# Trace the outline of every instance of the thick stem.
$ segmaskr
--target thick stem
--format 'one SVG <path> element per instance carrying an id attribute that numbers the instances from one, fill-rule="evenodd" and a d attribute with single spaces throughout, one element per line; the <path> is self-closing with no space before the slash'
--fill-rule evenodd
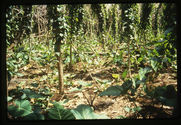
<path id="1" fill-rule="evenodd" d="M 128 39 L 128 68 L 129 78 L 131 78 L 131 68 L 130 55 L 130 39 Z"/>
<path id="2" fill-rule="evenodd" d="M 70 60 L 69 69 L 72 70 L 72 40 L 74 39 L 71 39 L 70 46 Z"/>
<path id="3" fill-rule="evenodd" d="M 61 44 L 59 44 L 61 43 L 57 44 L 57 50 L 59 53 L 59 57 L 57 54 L 57 61 L 58 59 L 57 67 L 58 65 L 58 70 L 59 84 L 59 94 L 63 94 L 64 92 L 64 87 L 63 74 L 63 66 L 62 62 L 61 49 Z"/>
<path id="4" fill-rule="evenodd" d="M 29 63 L 31 60 L 31 52 L 32 51 L 31 47 L 32 49 L 31 40 L 30 36 L 28 36 L 29 38 L 29 45 L 30 49 L 29 54 Z"/>

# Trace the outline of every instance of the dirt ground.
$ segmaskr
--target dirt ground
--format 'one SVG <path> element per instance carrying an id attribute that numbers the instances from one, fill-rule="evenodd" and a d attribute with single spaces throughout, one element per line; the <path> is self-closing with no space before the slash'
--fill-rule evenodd
<path id="1" fill-rule="evenodd" d="M 105 114 L 111 118 L 115 118 L 119 116 L 123 116 L 129 118 L 134 118 L 138 119 L 147 118 L 172 118 L 173 107 L 165 106 L 157 102 L 154 102 L 151 98 L 146 97 L 145 93 L 140 94 L 142 86 L 140 86 L 138 91 L 135 96 L 130 96 L 129 94 L 125 95 L 115 96 L 98 96 L 98 94 L 106 88 L 112 85 L 117 85 L 123 82 L 120 78 L 120 81 L 116 83 L 112 77 L 111 73 L 121 73 L 120 69 L 115 66 L 103 68 L 87 72 L 84 72 L 80 70 L 76 70 L 73 72 L 69 72 L 65 71 L 63 75 L 74 75 L 71 78 L 72 85 L 64 85 L 64 95 L 60 96 L 58 93 L 58 83 L 54 84 L 50 84 L 46 81 L 38 79 L 47 73 L 37 72 L 35 67 L 34 69 L 30 68 L 25 70 L 23 69 L 19 71 L 25 75 L 22 77 L 14 77 L 9 84 L 8 89 L 9 91 L 13 89 L 17 86 L 19 82 L 24 81 L 26 82 L 20 87 L 24 88 L 28 88 L 30 83 L 35 81 L 43 87 L 47 86 L 50 88 L 53 95 L 50 100 L 54 100 L 59 101 L 68 100 L 68 103 L 63 104 L 65 108 L 69 108 L 71 109 L 76 107 L 81 104 L 85 104 L 89 105 L 93 107 L 95 113 L 100 114 Z M 173 85 L 176 87 L 177 85 L 176 73 L 161 73 L 154 81 L 154 86 Z M 106 87 L 94 81 L 96 78 L 102 80 L 108 80 L 111 82 Z M 126 107 L 132 108 L 140 106 L 142 110 L 139 112 L 127 112 Z M 80 85 L 80 81 L 91 85 L 87 86 Z M 29 77 L 34 76 L 35 77 Z"/>

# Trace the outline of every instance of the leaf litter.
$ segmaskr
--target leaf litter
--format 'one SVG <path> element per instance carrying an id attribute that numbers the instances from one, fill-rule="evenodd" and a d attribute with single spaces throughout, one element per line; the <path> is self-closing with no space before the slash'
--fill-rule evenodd
<path id="1" fill-rule="evenodd" d="M 90 76 L 91 79 L 85 79 L 85 75 L 80 73 L 78 78 L 76 76 L 81 70 L 75 72 L 71 74 L 67 72 L 65 74 L 66 79 L 72 80 L 70 85 L 65 85 L 65 92 L 63 97 L 58 94 L 58 89 L 57 84 L 51 84 L 47 82 L 47 77 L 43 79 L 40 74 L 44 71 L 39 69 L 42 68 L 39 66 L 35 67 L 35 63 L 33 68 L 38 68 L 32 72 L 30 65 L 25 72 L 24 68 L 19 71 L 20 73 L 24 74 L 24 76 L 12 79 L 10 82 L 8 87 L 9 91 L 16 88 L 18 86 L 22 87 L 22 89 L 28 88 L 37 90 L 38 89 L 46 87 L 50 88 L 50 92 L 54 95 L 49 100 L 63 101 L 67 100 L 67 102 L 62 105 L 66 108 L 70 109 L 74 109 L 78 106 L 84 104 L 89 105 L 93 108 L 95 113 L 100 114 L 104 114 L 113 119 L 118 118 L 148 118 L 171 117 L 173 109 L 167 106 L 162 106 L 162 110 L 156 110 L 156 108 L 161 107 L 161 104 L 157 104 L 151 108 L 150 104 L 152 101 L 151 99 L 144 97 L 144 93 L 140 94 L 134 101 L 130 100 L 130 95 L 110 96 L 98 96 L 98 92 L 99 93 L 109 87 L 116 83 L 111 75 L 116 72 L 111 71 L 112 67 L 109 67 L 95 70 L 88 74 L 86 77 Z M 153 85 L 158 86 L 162 86 L 163 82 L 168 85 L 172 84 L 176 86 L 177 82 L 175 78 L 175 73 L 163 73 L 155 80 Z M 135 105 L 137 109 L 142 109 L 140 114 L 135 110 Z M 109 86 L 104 86 L 104 82 L 110 82 Z M 30 75 L 35 75 L 35 78 L 29 78 Z M 34 84 L 34 89 L 32 83 L 37 83 L 38 86 Z M 23 81 L 23 84 L 20 84 L 20 81 Z M 159 112 L 162 112 L 162 115 L 159 115 Z M 117 73 L 114 77 L 118 77 Z M 102 83 L 98 82 L 102 80 Z M 120 86 L 121 84 L 123 82 L 120 82 Z M 37 73 L 36 70 L 39 70 Z M 122 81 L 121 79 L 120 77 L 120 81 Z"/>

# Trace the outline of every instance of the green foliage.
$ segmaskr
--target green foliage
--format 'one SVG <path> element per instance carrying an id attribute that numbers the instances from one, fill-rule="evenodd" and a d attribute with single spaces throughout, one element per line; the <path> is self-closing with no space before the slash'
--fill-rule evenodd
<path id="1" fill-rule="evenodd" d="M 144 30 L 148 27 L 146 26 L 149 26 L 150 22 L 150 13 L 151 15 L 153 5 L 150 3 L 144 3 L 142 6 L 142 10 L 141 14 L 140 23 L 141 28 Z"/>
<path id="2" fill-rule="evenodd" d="M 55 52 L 58 52 L 57 48 L 58 49 L 57 47 L 56 49 L 57 45 L 57 44 L 61 44 L 63 39 L 67 36 L 68 28 L 68 26 L 64 15 L 65 11 L 65 7 L 62 5 L 48 5 L 48 11 L 49 21 L 50 19 L 49 23 L 52 24 L 52 29 L 55 40 L 56 38 L 55 48 Z"/>
<path id="3" fill-rule="evenodd" d="M 126 81 L 121 85 L 123 86 L 119 86 L 119 85 L 109 87 L 105 90 L 103 92 L 99 93 L 99 96 L 107 96 L 105 95 L 110 96 L 118 96 L 122 94 L 122 95 L 126 94 L 128 90 L 132 87 L 132 81 L 128 80 Z"/>
<path id="4" fill-rule="evenodd" d="M 58 46 L 61 45 L 62 56 L 62 60 L 66 68 L 72 59 L 72 64 L 80 63 L 76 69 L 82 71 L 82 66 L 84 71 L 79 77 L 85 76 L 86 71 L 95 71 L 100 68 L 105 68 L 113 66 L 111 70 L 99 76 L 101 77 L 107 76 L 117 81 L 113 83 L 108 80 L 98 79 L 96 74 L 94 79 L 100 86 L 105 88 L 99 94 L 99 96 L 118 96 L 127 94 L 133 98 L 141 93 L 139 87 L 142 84 L 147 96 L 155 99 L 164 105 L 176 107 L 176 89 L 172 86 L 156 87 L 150 92 L 146 82 L 152 83 L 157 77 L 160 72 L 168 71 L 172 70 L 177 71 L 176 24 L 175 4 L 160 4 L 156 10 L 152 11 L 152 7 L 159 4 L 133 4 L 120 4 L 120 8 L 115 4 L 108 5 L 102 4 L 82 5 L 47 5 L 47 17 L 42 17 L 48 19 L 48 33 L 45 39 L 40 40 L 41 36 L 38 37 L 34 36 L 31 26 L 32 16 L 35 12 L 31 6 L 25 6 L 21 5 L 9 6 L 6 13 L 7 21 L 6 25 L 7 41 L 7 68 L 12 78 L 15 74 L 19 77 L 27 77 L 23 74 L 19 73 L 23 67 L 32 61 L 39 64 L 38 68 L 50 67 L 53 72 L 42 76 L 38 81 L 49 83 L 57 83 L 58 79 L 51 77 L 57 74 L 56 66 L 57 62 L 56 55 L 61 55 L 53 52 L 53 48 L 55 52 L 59 52 Z M 84 105 L 80 105 L 74 109 L 67 109 L 63 107 L 64 102 L 55 102 L 51 108 L 50 98 L 52 97 L 51 88 L 47 87 L 40 87 L 38 82 L 30 84 L 33 89 L 28 88 L 22 89 L 22 85 L 26 85 L 26 82 L 19 82 L 18 87 L 9 91 L 8 102 L 8 112 L 14 119 L 33 120 L 39 120 L 52 119 L 56 120 L 81 119 L 107 119 L 107 116 L 95 114 L 91 107 Z M 79 92 L 85 88 L 94 86 L 94 82 L 90 83 L 80 80 L 77 87 L 73 80 L 73 76 L 65 77 L 65 86 L 68 87 L 72 86 L 74 88 L 67 90 L 70 92 Z M 134 113 L 138 112 L 142 109 L 136 106 L 135 108 L 125 107 L 126 112 Z M 128 79 L 127 76 L 128 72 L 127 68 L 129 59 L 131 62 L 131 67 L 132 77 Z M 23 44 L 17 46 L 15 45 L 13 49 L 9 46 L 16 41 Z M 150 21 L 152 15 L 159 17 L 157 21 Z M 153 36 L 153 30 L 158 29 L 157 35 Z M 130 58 L 126 49 L 129 42 L 129 46 Z M 123 85 L 114 85 L 123 80 Z M 124 116 L 118 116 L 117 119 L 124 119 Z M 33 26 L 37 26 L 37 22 L 33 22 Z M 155 24 L 155 29 L 149 29 Z M 33 36 L 28 39 L 23 36 Z M 174 18 L 169 18 L 168 13 Z M 143 47 L 143 42 L 147 43 Z M 105 42 L 105 47 L 101 46 Z M 30 67 L 32 71 L 34 66 Z M 96 85 L 96 89 L 100 89 Z M 161 15 L 160 11 L 164 12 Z"/>
<path id="5" fill-rule="evenodd" d="M 71 111 L 74 115 L 76 119 L 83 119 L 81 120 L 86 119 L 109 119 L 109 117 L 105 115 L 99 115 L 93 112 L 92 108 L 89 106 L 81 104 L 82 105 L 77 106 L 77 108 L 71 110 Z"/>
<path id="6" fill-rule="evenodd" d="M 11 115 L 15 117 L 23 117 L 28 115 L 32 113 L 32 108 L 29 101 L 27 100 L 15 100 L 15 107 L 14 105 L 8 106 L 8 110 Z"/>
<path id="7" fill-rule="evenodd" d="M 145 79 L 146 76 L 144 76 L 148 73 L 152 71 L 150 67 L 144 67 L 146 68 L 141 68 L 139 71 L 139 79 L 141 80 Z"/>
<path id="8" fill-rule="evenodd" d="M 70 26 L 69 32 L 70 30 L 70 35 L 74 35 L 72 34 L 78 35 L 78 31 L 80 30 L 83 19 L 84 13 L 83 5 L 81 4 L 76 4 L 78 5 L 72 4 L 72 5 L 70 4 L 66 6 L 68 11 L 69 11 L 68 21 L 68 25 Z"/>
<path id="9" fill-rule="evenodd" d="M 29 54 L 27 49 L 26 51 L 26 48 L 19 46 L 21 47 L 15 47 L 14 49 L 14 53 L 10 53 L 8 56 L 10 57 L 8 59 L 7 57 L 6 66 L 7 64 L 7 69 L 10 73 L 11 75 L 15 75 L 18 71 L 19 68 L 29 63 L 29 58 L 28 54 Z"/>
<path id="10" fill-rule="evenodd" d="M 70 110 L 66 109 L 64 109 L 64 107 L 58 103 L 56 102 L 53 103 L 53 108 L 49 109 L 48 112 L 48 117 L 49 119 L 58 120 L 71 120 L 75 119 L 74 115 L 72 114 Z"/>
<path id="11" fill-rule="evenodd" d="M 18 43 L 22 43 L 22 41 L 20 41 L 20 39 L 22 35 L 24 36 L 30 33 L 31 29 L 30 27 L 31 21 L 31 11 L 32 7 L 30 6 L 14 5 L 10 6 L 9 6 L 6 11 L 7 11 L 6 16 L 7 21 L 6 26 L 6 31 L 7 35 L 6 40 L 6 42 L 9 46 L 12 43 L 16 42 L 15 40 L 17 40 L 17 44 Z M 25 32 L 26 34 L 23 33 Z"/>

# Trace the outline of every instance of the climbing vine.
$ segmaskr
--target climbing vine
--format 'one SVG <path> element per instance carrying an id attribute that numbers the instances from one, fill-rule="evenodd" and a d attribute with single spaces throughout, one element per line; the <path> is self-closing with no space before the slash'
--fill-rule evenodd
<path id="1" fill-rule="evenodd" d="M 14 5 L 15 6 L 10 6 L 7 8 L 6 17 L 7 20 L 6 27 L 7 38 L 6 39 L 8 44 L 14 43 L 18 43 L 18 44 L 22 43 L 21 41 L 21 37 L 25 37 L 27 33 L 28 34 L 29 34 L 31 30 L 30 23 L 31 25 L 31 11 L 32 7 L 30 6 Z"/>
<path id="2" fill-rule="evenodd" d="M 61 5 L 52 5 L 48 6 L 48 12 L 50 21 L 51 19 L 52 26 L 52 30 L 54 37 L 55 41 L 55 45 L 54 47 L 55 51 L 58 55 L 57 56 L 58 64 L 57 62 L 58 67 L 59 77 L 59 93 L 62 94 L 64 93 L 63 75 L 63 68 L 62 59 L 61 44 L 63 44 L 63 41 L 67 34 L 68 25 L 67 25 L 65 17 L 64 18 L 65 7 Z"/>

